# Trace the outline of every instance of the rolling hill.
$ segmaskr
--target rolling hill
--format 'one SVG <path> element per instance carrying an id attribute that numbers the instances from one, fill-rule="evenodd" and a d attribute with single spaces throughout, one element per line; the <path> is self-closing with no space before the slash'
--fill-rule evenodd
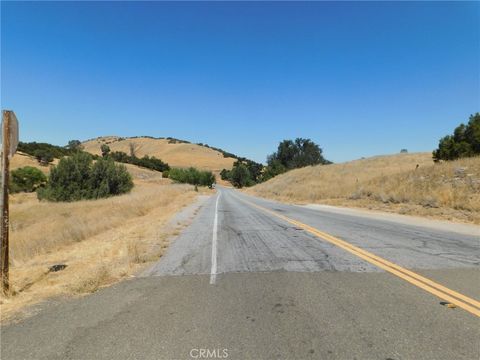
<path id="1" fill-rule="evenodd" d="M 303 204 L 314 203 L 367 208 L 416 215 L 428 216 L 461 221 L 480 223 L 480 157 L 470 158 L 434 164 L 431 153 L 409 153 L 374 157 L 336 164 L 312 166 L 293 170 L 250 188 L 246 191 L 254 195 L 286 202 Z"/>
<path id="2" fill-rule="evenodd" d="M 209 170 L 217 174 L 224 168 L 231 169 L 236 159 L 231 157 L 226 157 L 220 152 L 208 147 L 172 139 L 163 139 L 144 137 L 124 138 L 113 136 L 107 136 L 85 141 L 83 144 L 84 150 L 93 154 L 101 154 L 100 148 L 102 144 L 106 144 L 110 147 L 111 151 L 120 151 L 129 154 L 132 146 L 137 157 L 142 157 L 145 155 L 154 156 L 169 164 L 172 167 L 177 167 L 184 168 L 192 166 L 202 170 Z"/>

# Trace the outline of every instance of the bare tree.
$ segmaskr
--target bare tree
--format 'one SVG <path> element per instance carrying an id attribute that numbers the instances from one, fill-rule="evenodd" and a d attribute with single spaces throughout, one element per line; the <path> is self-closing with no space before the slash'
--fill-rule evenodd
<path id="1" fill-rule="evenodd" d="M 138 146 L 134 143 L 130 142 L 129 144 L 130 156 L 132 157 L 136 157 L 136 151 L 138 148 Z"/>

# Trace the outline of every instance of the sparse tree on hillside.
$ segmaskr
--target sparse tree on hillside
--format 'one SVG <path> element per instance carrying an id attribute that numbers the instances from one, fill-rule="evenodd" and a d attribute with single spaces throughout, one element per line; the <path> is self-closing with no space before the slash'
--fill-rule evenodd
<path id="1" fill-rule="evenodd" d="M 110 147 L 108 145 L 104 144 L 102 144 L 101 147 L 102 158 L 103 156 L 104 158 L 108 156 L 110 152 Z"/>
<path id="2" fill-rule="evenodd" d="M 309 139 L 298 138 L 293 141 L 291 140 L 285 140 L 280 143 L 276 152 L 269 156 L 267 160 L 269 165 L 271 165 L 277 161 L 287 169 L 291 169 L 320 164 L 329 164 L 330 162 L 323 157 L 321 148 Z"/>
<path id="3" fill-rule="evenodd" d="M 126 154 L 128 153 L 115 151 L 114 152 L 110 152 L 109 156 L 115 161 L 124 163 L 128 163 L 131 162 L 131 158 Z"/>
<path id="4" fill-rule="evenodd" d="M 294 142 L 291 140 L 283 140 L 278 146 L 277 152 L 274 153 L 267 158 L 269 166 L 271 162 L 276 160 L 280 163 L 287 168 L 293 168 L 295 167 L 293 163 L 294 158 L 297 152 Z"/>
<path id="5" fill-rule="evenodd" d="M 266 181 L 274 177 L 287 171 L 285 167 L 280 161 L 275 159 L 271 159 L 270 161 L 269 159 L 269 165 L 265 167 L 264 171 L 262 175 L 262 181 Z"/>
<path id="6" fill-rule="evenodd" d="M 262 164 L 247 159 L 244 163 L 249 171 L 251 182 L 256 183 L 260 182 L 261 180 L 262 175 L 264 167 Z"/>
<path id="7" fill-rule="evenodd" d="M 439 147 L 433 153 L 433 157 L 435 161 L 444 160 L 453 160 L 464 157 L 468 157 L 478 155 L 480 154 L 480 113 L 470 116 L 468 124 L 461 124 L 455 128 L 453 135 L 447 135 L 439 141 Z"/>
<path id="8" fill-rule="evenodd" d="M 41 165 L 46 166 L 55 159 L 54 158 L 54 157 L 50 151 L 41 149 L 37 149 L 39 150 L 35 150 L 33 154 L 37 160 Z"/>
<path id="9" fill-rule="evenodd" d="M 83 149 L 83 145 L 82 145 L 81 141 L 77 140 L 70 140 L 67 145 L 66 147 L 71 150 L 81 150 Z"/>
<path id="10" fill-rule="evenodd" d="M 131 142 L 130 141 L 129 146 L 130 156 L 132 157 L 136 157 L 136 153 L 137 147 L 135 143 Z"/>
<path id="11" fill-rule="evenodd" d="M 231 182 L 235 187 L 242 188 L 251 184 L 252 182 L 250 173 L 246 165 L 242 163 L 237 163 L 230 172 L 230 180 Z"/>
<path id="12" fill-rule="evenodd" d="M 230 171 L 226 169 L 222 169 L 221 173 L 220 171 L 220 176 L 222 180 L 229 180 L 230 175 Z"/>

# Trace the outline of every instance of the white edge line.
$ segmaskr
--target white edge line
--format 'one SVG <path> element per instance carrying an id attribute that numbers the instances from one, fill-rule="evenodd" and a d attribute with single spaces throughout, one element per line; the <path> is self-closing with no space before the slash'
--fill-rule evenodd
<path id="1" fill-rule="evenodd" d="M 218 206 L 219 200 L 221 196 L 221 192 L 220 190 L 216 200 L 215 209 L 212 238 L 212 246 L 211 263 L 211 267 L 210 284 L 213 284 L 212 285 L 216 283 L 217 267 L 217 243 L 218 221 Z"/>

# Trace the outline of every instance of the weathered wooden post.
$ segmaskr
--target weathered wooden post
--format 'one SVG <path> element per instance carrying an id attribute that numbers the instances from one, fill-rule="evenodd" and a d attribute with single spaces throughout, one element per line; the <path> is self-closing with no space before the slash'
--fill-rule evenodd
<path id="1" fill-rule="evenodd" d="M 2 289 L 4 293 L 8 293 L 10 285 L 9 282 L 9 175 L 10 161 L 16 150 L 18 143 L 18 122 L 13 111 L 4 110 L 2 116 L 2 137 L 1 160 L 1 211 L 0 215 L 1 219 L 0 228 L 0 243 L 1 247 L 0 258 L 0 270 Z"/>

